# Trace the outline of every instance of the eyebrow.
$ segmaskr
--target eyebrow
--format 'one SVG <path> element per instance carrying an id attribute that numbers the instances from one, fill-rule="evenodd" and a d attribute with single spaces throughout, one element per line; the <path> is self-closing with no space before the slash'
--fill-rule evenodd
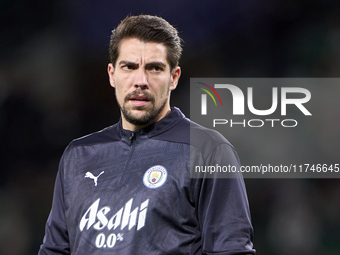
<path id="1" fill-rule="evenodd" d="M 147 63 L 145 66 L 145 68 L 149 68 L 155 66 L 160 66 L 164 68 L 166 67 L 166 64 L 162 62 L 158 61 L 154 61 L 154 62 Z M 134 62 L 122 60 L 120 62 L 119 60 L 119 65 L 126 65 L 139 66 L 139 64 Z"/>
<path id="2" fill-rule="evenodd" d="M 151 62 L 146 64 L 145 67 L 146 69 L 151 67 L 158 66 L 165 68 L 166 66 L 166 64 L 162 62 L 160 62 L 154 61 L 156 62 Z"/>
<path id="3" fill-rule="evenodd" d="M 129 61 L 121 60 L 121 62 L 120 60 L 118 64 L 121 65 L 127 65 L 138 66 L 138 63 L 136 63 Z"/>

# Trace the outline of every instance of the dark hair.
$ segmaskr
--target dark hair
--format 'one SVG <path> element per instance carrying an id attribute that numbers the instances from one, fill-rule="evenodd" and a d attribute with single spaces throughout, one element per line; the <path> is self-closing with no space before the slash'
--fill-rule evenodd
<path id="1" fill-rule="evenodd" d="M 110 59 L 111 63 L 115 66 L 119 53 L 119 49 L 120 43 L 123 39 L 130 38 L 136 38 L 144 42 L 151 42 L 162 43 L 166 46 L 167 50 L 167 60 L 169 63 L 171 70 L 178 65 L 179 60 L 182 52 L 181 39 L 178 35 L 178 31 L 164 19 L 156 16 L 144 15 L 140 15 L 138 16 L 128 16 L 113 30 L 111 35 L 109 49 Z"/>

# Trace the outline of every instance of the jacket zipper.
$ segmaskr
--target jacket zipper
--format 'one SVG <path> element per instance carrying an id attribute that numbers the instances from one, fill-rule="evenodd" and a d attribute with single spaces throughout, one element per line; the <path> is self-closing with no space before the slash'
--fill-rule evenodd
<path id="1" fill-rule="evenodd" d="M 124 168 L 124 172 L 126 172 L 127 169 L 133 154 L 135 149 L 135 133 L 131 133 L 130 137 L 129 137 L 131 149 L 130 154 Z M 124 174 L 120 179 L 120 181 L 119 186 L 125 185 L 123 184 L 127 181 L 128 175 L 129 174 Z"/>

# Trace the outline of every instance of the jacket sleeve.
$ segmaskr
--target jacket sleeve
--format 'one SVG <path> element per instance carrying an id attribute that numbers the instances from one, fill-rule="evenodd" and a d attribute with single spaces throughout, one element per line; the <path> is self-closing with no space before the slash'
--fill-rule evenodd
<path id="1" fill-rule="evenodd" d="M 44 238 L 43 243 L 40 248 L 38 255 L 62 255 L 70 254 L 70 248 L 67 228 L 65 216 L 64 189 L 63 191 L 63 176 L 62 165 L 63 158 L 60 164 L 55 183 L 53 199 L 52 206 L 46 225 Z"/>
<path id="2" fill-rule="evenodd" d="M 249 254 L 255 254 L 252 241 L 253 237 L 253 232 L 247 196 L 244 181 L 242 175 L 239 171 L 240 167 L 239 159 L 235 150 L 230 144 L 223 144 L 216 147 L 205 161 L 208 166 L 214 166 L 216 171 L 222 171 L 223 167 L 231 166 L 237 172 L 207 173 L 205 177 L 201 179 L 197 203 L 197 212 L 201 233 L 201 237 L 202 253 L 207 255 L 214 254 L 224 255 Z"/>

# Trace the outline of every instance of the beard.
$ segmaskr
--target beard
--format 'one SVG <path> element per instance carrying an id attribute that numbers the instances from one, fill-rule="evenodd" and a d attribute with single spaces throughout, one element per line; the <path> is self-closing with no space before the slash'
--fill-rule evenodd
<path id="1" fill-rule="evenodd" d="M 165 98 L 160 107 L 156 108 L 155 103 L 155 98 L 151 93 L 138 89 L 126 95 L 123 105 L 120 105 L 118 101 L 119 106 L 124 117 L 129 123 L 140 126 L 146 125 L 151 123 L 157 118 L 164 108 L 166 104 L 168 97 Z M 134 106 L 126 107 L 126 103 L 134 96 L 140 95 L 142 94 L 148 99 L 151 104 L 151 108 L 147 106 Z M 137 110 L 142 111 L 145 113 L 140 116 L 133 114 L 132 110 Z M 167 93 L 168 95 L 169 90 L 169 88 Z"/>

